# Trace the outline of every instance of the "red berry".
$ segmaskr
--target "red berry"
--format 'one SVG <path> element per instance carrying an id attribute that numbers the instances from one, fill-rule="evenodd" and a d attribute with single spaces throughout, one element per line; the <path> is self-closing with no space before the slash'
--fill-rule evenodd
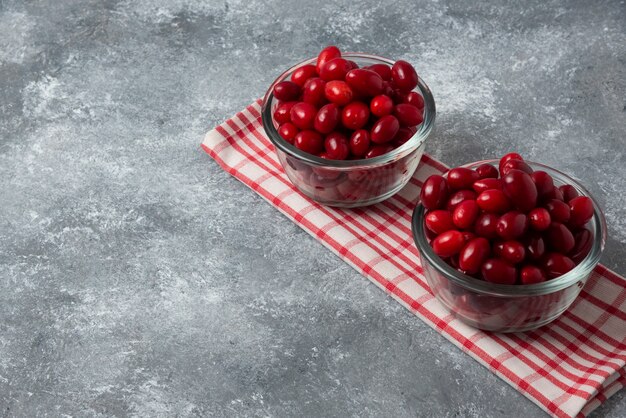
<path id="1" fill-rule="evenodd" d="M 544 259 L 542 266 L 548 278 L 553 279 L 562 275 L 568 272 L 574 268 L 575 264 L 570 258 L 564 255 L 557 253 L 549 253 Z"/>
<path id="2" fill-rule="evenodd" d="M 499 236 L 507 240 L 512 240 L 521 237 L 528 230 L 528 218 L 522 213 L 515 211 L 510 211 L 500 217 L 496 225 L 496 231 Z"/>
<path id="3" fill-rule="evenodd" d="M 434 233 L 438 235 L 450 230 L 454 230 L 454 224 L 450 212 L 446 210 L 435 210 L 427 213 L 425 217 L 425 224 L 428 229 Z"/>
<path id="4" fill-rule="evenodd" d="M 341 53 L 339 49 L 335 46 L 328 46 L 321 51 L 318 56 L 317 63 L 316 71 L 319 75 L 324 64 L 329 61 L 333 59 L 341 57 Z"/>
<path id="5" fill-rule="evenodd" d="M 454 211 L 457 205 L 466 200 L 476 200 L 476 193 L 471 190 L 463 189 L 465 190 L 460 190 L 451 195 L 446 204 L 446 208 L 450 211 Z"/>
<path id="6" fill-rule="evenodd" d="M 274 86 L 273 93 L 275 98 L 282 101 L 292 101 L 297 99 L 300 94 L 300 86 L 292 81 L 283 81 L 278 83 Z"/>
<path id="7" fill-rule="evenodd" d="M 345 135 L 341 133 L 337 132 L 332 132 L 326 136 L 324 146 L 328 159 L 339 160 L 343 160 L 347 158 L 349 154 L 349 150 L 348 141 Z"/>
<path id="8" fill-rule="evenodd" d="M 474 226 L 474 230 L 477 235 L 484 237 L 488 239 L 493 239 L 497 237 L 496 227 L 499 217 L 492 213 L 481 213 L 477 219 Z"/>
<path id="9" fill-rule="evenodd" d="M 320 107 L 326 103 L 327 103 L 325 96 L 325 88 L 326 82 L 319 78 L 315 77 L 307 80 L 304 85 L 303 92 L 302 101 L 309 103 L 317 107 Z"/>
<path id="10" fill-rule="evenodd" d="M 324 141 L 323 137 L 318 132 L 311 130 L 304 130 L 300 132 L 295 136 L 294 145 L 299 149 L 310 154 L 316 155 L 321 153 L 323 151 Z"/>
<path id="11" fill-rule="evenodd" d="M 517 272 L 514 266 L 500 259 L 492 258 L 484 262 L 481 269 L 483 279 L 489 282 L 501 284 L 515 284 L 517 277 Z"/>
<path id="12" fill-rule="evenodd" d="M 422 95 L 414 91 L 412 91 L 407 94 L 403 100 L 403 103 L 409 104 L 414 106 L 421 110 L 422 109 L 424 108 L 425 103 Z"/>
<path id="13" fill-rule="evenodd" d="M 588 229 L 584 228 L 574 234 L 575 244 L 572 250 L 567 255 L 576 263 L 580 263 L 588 254 L 591 249 L 593 242 L 593 236 L 592 232 Z"/>
<path id="14" fill-rule="evenodd" d="M 380 75 L 373 71 L 365 69 L 355 69 L 348 72 L 345 77 L 345 80 L 353 90 L 368 97 L 372 97 L 381 94 L 383 91 L 383 81 Z"/>
<path id="15" fill-rule="evenodd" d="M 372 114 L 378 117 L 382 117 L 388 115 L 392 113 L 394 104 L 391 98 L 385 95 L 378 95 L 373 98 L 370 103 L 370 110 Z"/>
<path id="16" fill-rule="evenodd" d="M 544 171 L 535 171 L 530 175 L 537 189 L 539 199 L 543 199 L 546 196 L 553 190 L 554 186 L 552 177 Z"/>
<path id="17" fill-rule="evenodd" d="M 546 238 L 548 246 L 559 253 L 566 254 L 574 248 L 575 244 L 575 240 L 573 235 L 569 229 L 564 225 L 557 222 L 552 222 L 544 236 Z"/>
<path id="18" fill-rule="evenodd" d="M 478 180 L 478 173 L 468 168 L 462 167 L 452 168 L 448 173 L 447 178 L 448 184 L 451 190 L 471 189 L 473 184 Z"/>
<path id="19" fill-rule="evenodd" d="M 513 204 L 521 211 L 526 212 L 536 207 L 537 201 L 537 189 L 530 175 L 522 171 L 515 169 L 511 169 L 502 179 L 504 192 Z"/>
<path id="20" fill-rule="evenodd" d="M 459 258 L 459 267 L 468 274 L 474 274 L 479 272 L 484 262 L 489 255 L 490 249 L 489 240 L 479 237 L 471 240 L 465 244 L 460 253 Z"/>
<path id="21" fill-rule="evenodd" d="M 391 69 L 388 65 L 384 64 L 373 64 L 368 67 L 368 69 L 377 73 L 384 81 L 388 81 L 391 80 L 392 76 Z"/>
<path id="22" fill-rule="evenodd" d="M 550 213 L 546 209 L 542 208 L 536 208 L 531 210 L 528 216 L 530 224 L 530 227 L 534 230 L 538 231 L 542 231 L 546 229 L 550 226 L 551 220 Z"/>
<path id="23" fill-rule="evenodd" d="M 519 241 L 511 240 L 502 243 L 502 248 L 499 257 L 510 263 L 515 264 L 519 263 L 523 261 L 525 257 L 525 248 Z"/>
<path id="24" fill-rule="evenodd" d="M 308 130 L 313 128 L 314 123 L 317 113 L 317 108 L 309 103 L 302 102 L 298 102 L 292 107 L 290 111 L 291 121 L 296 127 L 302 130 Z"/>
<path id="25" fill-rule="evenodd" d="M 543 201 L 555 200 L 564 201 L 564 198 L 562 193 L 559 188 L 555 186 L 552 190 L 552 191 L 548 193 L 543 197 Z"/>
<path id="26" fill-rule="evenodd" d="M 499 170 L 501 173 L 503 165 L 510 160 L 519 160 L 523 161 L 523 159 L 521 155 L 517 153 L 508 153 L 501 158 L 499 162 Z"/>
<path id="27" fill-rule="evenodd" d="M 497 179 L 499 175 L 498 169 L 490 164 L 484 163 L 486 164 L 482 164 L 476 168 L 476 172 L 478 173 L 480 179 L 492 178 Z"/>
<path id="28" fill-rule="evenodd" d="M 396 147 L 398 147 L 405 143 L 413 137 L 417 131 L 418 130 L 414 127 L 409 128 L 407 127 L 401 127 L 396 135 L 393 140 Z"/>
<path id="29" fill-rule="evenodd" d="M 477 203 L 481 209 L 487 212 L 498 213 L 502 213 L 508 210 L 511 206 L 510 202 L 502 190 L 495 189 L 491 189 L 483 192 L 478 195 L 477 199 Z"/>
<path id="30" fill-rule="evenodd" d="M 351 135 L 349 143 L 349 147 L 352 154 L 357 157 L 363 157 L 368 152 L 370 145 L 370 139 L 369 130 L 361 129 L 357 130 Z"/>
<path id="31" fill-rule="evenodd" d="M 545 252 L 545 244 L 543 238 L 538 234 L 532 234 L 526 237 L 524 241 L 526 245 L 526 251 L 527 257 L 531 260 L 540 260 L 543 256 Z"/>
<path id="32" fill-rule="evenodd" d="M 477 204 L 475 200 L 465 200 L 456 206 L 453 212 L 452 218 L 455 226 L 460 229 L 467 229 L 471 228 L 479 215 L 480 209 Z"/>
<path id="33" fill-rule="evenodd" d="M 418 82 L 418 76 L 413 66 L 409 63 L 403 60 L 399 60 L 393 65 L 392 70 L 392 79 L 395 86 L 400 90 L 404 92 L 408 92 L 412 90 L 417 86 Z"/>
<path id="34" fill-rule="evenodd" d="M 385 154 L 389 152 L 393 149 L 393 147 L 385 145 L 378 145 L 371 147 L 364 157 L 367 159 L 377 157 Z"/>
<path id="35" fill-rule="evenodd" d="M 503 177 L 510 171 L 514 169 L 522 171 L 528 174 L 532 174 L 533 170 L 528 164 L 521 160 L 512 159 L 504 163 L 500 171 L 501 176 Z"/>
<path id="36" fill-rule="evenodd" d="M 560 192 L 562 193 L 563 199 L 566 203 L 575 198 L 579 196 L 579 194 L 575 187 L 572 186 L 572 185 L 566 184 L 559 187 Z"/>
<path id="37" fill-rule="evenodd" d="M 448 187 L 445 178 L 439 175 L 430 175 L 424 183 L 420 193 L 420 199 L 424 207 L 429 210 L 442 209 L 448 198 Z"/>
<path id="38" fill-rule="evenodd" d="M 379 119 L 373 126 L 370 133 L 370 137 L 371 141 L 377 144 L 382 144 L 391 141 L 396 135 L 400 127 L 397 119 L 392 115 L 387 115 Z"/>
<path id="39" fill-rule="evenodd" d="M 422 123 L 423 119 L 421 110 L 414 106 L 409 104 L 397 104 L 394 110 L 394 114 L 402 126 L 410 126 L 408 127 L 416 126 Z"/>
<path id="40" fill-rule="evenodd" d="M 542 270 L 536 266 L 530 265 L 525 265 L 520 272 L 520 283 L 526 285 L 540 283 L 546 281 L 546 277 Z"/>
<path id="41" fill-rule="evenodd" d="M 274 112 L 274 119 L 280 124 L 286 123 L 291 121 L 290 113 L 291 109 L 297 102 L 286 102 L 278 105 Z"/>
<path id="42" fill-rule="evenodd" d="M 589 197 L 583 196 L 579 196 L 574 198 L 569 201 L 570 213 L 569 225 L 575 228 L 581 227 L 587 223 L 593 216 L 594 209 L 593 207 L 593 203 Z"/>
<path id="43" fill-rule="evenodd" d="M 462 233 L 458 231 L 454 230 L 450 230 L 441 234 L 435 238 L 432 242 L 432 246 L 434 253 L 443 258 L 452 256 L 460 252 L 465 243 L 465 241 Z"/>
<path id="44" fill-rule="evenodd" d="M 368 122 L 369 116 L 369 109 L 367 105 L 361 102 L 351 102 L 343 108 L 342 114 L 341 118 L 343 126 L 347 128 L 352 130 L 356 130 L 361 128 Z"/>
<path id="45" fill-rule="evenodd" d="M 569 220 L 571 215 L 570 212 L 571 212 L 570 208 L 567 204 L 562 201 L 556 199 L 552 199 L 545 204 L 545 207 L 549 213 L 552 221 L 563 223 L 567 223 Z"/>
<path id="46" fill-rule="evenodd" d="M 339 122 L 340 116 L 340 110 L 338 106 L 334 103 L 330 103 L 320 108 L 316 115 L 314 122 L 314 129 L 321 133 L 327 134 L 333 131 Z"/>
<path id="47" fill-rule="evenodd" d="M 486 178 L 475 181 L 471 187 L 478 193 L 482 193 L 484 191 L 494 189 L 502 190 L 503 186 L 501 180 L 496 178 Z"/>
<path id="48" fill-rule="evenodd" d="M 344 80 L 348 72 L 352 70 L 352 65 L 346 60 L 342 58 L 334 58 L 323 65 L 319 73 L 321 79 L 325 81 L 340 80 Z"/>
<path id="49" fill-rule="evenodd" d="M 279 126 L 278 132 L 280 136 L 288 142 L 292 144 L 293 144 L 295 137 L 299 131 L 297 127 L 291 123 L 287 122 Z"/>
<path id="50" fill-rule="evenodd" d="M 309 78 L 313 77 L 317 77 L 318 74 L 315 66 L 309 64 L 298 68 L 292 73 L 291 77 L 291 81 L 302 87 Z"/>
<path id="51" fill-rule="evenodd" d="M 333 80 L 334 81 L 327 82 L 325 86 L 325 97 L 330 101 L 338 105 L 339 106 L 343 106 L 347 104 L 352 101 L 353 96 L 353 92 L 349 85 L 343 81 Z"/>

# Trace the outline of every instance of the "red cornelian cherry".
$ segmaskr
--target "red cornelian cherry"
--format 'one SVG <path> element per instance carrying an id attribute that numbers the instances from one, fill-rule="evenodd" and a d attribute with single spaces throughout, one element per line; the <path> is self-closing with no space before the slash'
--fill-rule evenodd
<path id="1" fill-rule="evenodd" d="M 341 53 L 339 49 L 335 46 L 330 45 L 323 49 L 319 54 L 317 60 L 317 66 L 313 68 L 315 68 L 317 73 L 319 74 L 324 64 L 329 61 L 333 59 L 341 57 Z"/>
<path id="2" fill-rule="evenodd" d="M 483 279 L 489 282 L 501 284 L 515 284 L 517 277 L 517 272 L 514 266 L 500 259 L 492 258 L 484 262 L 481 269 Z"/>
<path id="3" fill-rule="evenodd" d="M 327 102 L 325 95 L 325 88 L 326 82 L 319 78 L 315 77 L 307 80 L 303 86 L 302 101 L 313 105 L 319 108 Z"/>
<path id="4" fill-rule="evenodd" d="M 478 180 L 478 173 L 468 168 L 462 167 L 457 167 L 452 169 L 448 173 L 447 177 L 448 185 L 451 190 L 471 189 L 473 184 Z"/>
<path id="5" fill-rule="evenodd" d="M 395 115 L 399 122 L 401 126 L 406 126 L 411 127 L 416 126 L 422 123 L 423 119 L 421 110 L 414 106 L 409 104 L 402 103 L 395 106 L 393 114 Z"/>
<path id="6" fill-rule="evenodd" d="M 475 233 L 479 236 L 484 237 L 488 239 L 493 239 L 497 238 L 496 226 L 499 218 L 496 214 L 486 212 L 479 215 L 475 223 L 474 228 Z"/>
<path id="7" fill-rule="evenodd" d="M 459 267 L 467 273 L 472 274 L 478 273 L 485 260 L 489 257 L 490 249 L 489 241 L 482 237 L 478 237 L 467 242 L 461 250 L 459 257 Z"/>
<path id="8" fill-rule="evenodd" d="M 509 241 L 505 241 L 502 245 L 501 254 L 500 252 L 499 257 L 512 264 L 516 264 L 522 262 L 525 257 L 525 249 L 523 245 L 519 241 L 511 240 Z"/>
<path id="9" fill-rule="evenodd" d="M 538 234 L 532 234 L 527 236 L 525 240 L 525 247 L 527 258 L 536 261 L 541 259 L 545 253 L 545 244 L 543 238 Z"/>
<path id="10" fill-rule="evenodd" d="M 530 175 L 520 170 L 512 169 L 502 178 L 504 192 L 513 204 L 515 206 L 521 211 L 526 212 L 536 207 L 537 201 L 537 189 Z"/>
<path id="11" fill-rule="evenodd" d="M 528 220 L 527 216 L 520 212 L 516 211 L 510 211 L 500 217 L 496 225 L 496 231 L 499 236 L 507 240 L 512 240 L 523 236 L 526 232 L 528 228 Z"/>
<path id="12" fill-rule="evenodd" d="M 553 190 L 554 186 L 553 179 L 549 174 L 544 171 L 539 170 L 531 173 L 531 177 L 536 186 L 539 199 L 542 199 L 546 196 Z"/>
<path id="13" fill-rule="evenodd" d="M 371 100 L 370 105 L 370 110 L 372 114 L 378 117 L 382 117 L 391 114 L 393 110 L 394 105 L 393 100 L 389 97 L 383 94 L 376 96 Z"/>
<path id="14" fill-rule="evenodd" d="M 363 127 L 368 121 L 370 115 L 369 111 L 369 107 L 365 104 L 361 102 L 351 102 L 343 108 L 341 119 L 343 126 L 349 129 L 353 130 L 357 130 Z"/>
<path id="15" fill-rule="evenodd" d="M 418 82 L 418 76 L 414 68 L 411 64 L 403 60 L 399 60 L 395 62 L 392 68 L 392 79 L 395 86 L 399 89 L 404 92 L 408 92 L 412 90 L 417 86 Z"/>
<path id="16" fill-rule="evenodd" d="M 474 191 L 465 189 L 457 191 L 451 195 L 446 204 L 446 208 L 450 211 L 454 211 L 457 205 L 466 200 L 475 200 L 477 195 Z"/>
<path id="17" fill-rule="evenodd" d="M 570 208 L 567 204 L 562 201 L 556 199 L 552 199 L 545 204 L 545 207 L 549 213 L 552 221 L 563 223 L 567 223 L 570 218 Z"/>
<path id="18" fill-rule="evenodd" d="M 546 276 L 544 272 L 539 268 L 533 265 L 524 265 L 520 271 L 520 283 L 526 285 L 540 283 L 546 281 Z"/>
<path id="19" fill-rule="evenodd" d="M 465 240 L 462 233 L 458 231 L 454 230 L 450 230 L 439 235 L 432 241 L 432 246 L 434 253 L 443 258 L 450 257 L 460 252 L 462 248 L 465 244 Z"/>
<path id="20" fill-rule="evenodd" d="M 579 263 L 587 256 L 591 249 L 593 242 L 593 234 L 589 229 L 585 228 L 574 234 L 575 244 L 572 250 L 567 254 L 575 263 Z"/>
<path id="21" fill-rule="evenodd" d="M 329 159 L 338 160 L 343 160 L 347 158 L 349 154 L 349 150 L 348 141 L 345 135 L 341 133 L 337 132 L 332 132 L 326 136 L 324 143 L 324 147 L 327 155 Z"/>
<path id="22" fill-rule="evenodd" d="M 485 178 L 477 180 L 473 183 L 472 187 L 476 192 L 480 194 L 484 191 L 494 189 L 502 190 L 502 183 L 500 179 L 494 178 Z"/>
<path id="23" fill-rule="evenodd" d="M 334 103 L 330 103 L 321 107 L 317 113 L 314 122 L 314 128 L 319 132 L 324 134 L 328 134 L 333 131 L 338 124 L 340 120 L 340 110 L 338 106 Z"/>
<path id="24" fill-rule="evenodd" d="M 583 196 L 579 196 L 574 198 L 569 201 L 570 213 L 570 217 L 568 225 L 570 225 L 575 228 L 581 227 L 587 223 L 593 216 L 594 209 L 593 207 L 593 203 L 589 197 Z"/>
<path id="25" fill-rule="evenodd" d="M 498 169 L 490 164 L 484 163 L 486 164 L 482 164 L 476 168 L 476 172 L 478 173 L 479 177 L 479 179 L 485 179 L 490 178 L 497 179 L 499 175 Z"/>
<path id="26" fill-rule="evenodd" d="M 519 160 L 523 161 L 523 159 L 521 155 L 517 153 L 512 152 L 512 153 L 505 154 L 500 160 L 499 163 L 499 172 L 503 171 L 502 170 L 503 165 L 510 160 Z"/>
<path id="27" fill-rule="evenodd" d="M 543 201 L 555 200 L 564 201 L 564 199 L 563 195 L 561 191 L 558 187 L 555 186 L 552 191 L 548 193 L 543 197 Z"/>
<path id="28" fill-rule="evenodd" d="M 409 128 L 407 127 L 401 127 L 396 135 L 393 140 L 393 144 L 395 147 L 399 147 L 413 137 L 417 131 L 418 130 L 414 127 Z"/>
<path id="29" fill-rule="evenodd" d="M 280 124 L 286 123 L 291 121 L 290 113 L 291 109 L 297 102 L 286 102 L 278 105 L 274 112 L 274 119 Z"/>
<path id="30" fill-rule="evenodd" d="M 480 210 L 475 200 L 465 200 L 458 204 L 455 208 L 452 215 L 453 222 L 456 227 L 460 229 L 467 229 L 472 228 L 479 214 Z"/>
<path id="31" fill-rule="evenodd" d="M 297 127 L 291 123 L 287 122 L 279 126 L 278 132 L 281 137 L 288 142 L 292 144 L 293 144 L 295 137 L 299 131 Z"/>
<path id="32" fill-rule="evenodd" d="M 477 199 L 477 203 L 481 209 L 487 212 L 498 213 L 502 213 L 506 211 L 511 208 L 511 204 L 509 200 L 502 190 L 495 189 L 491 189 L 483 192 L 478 195 Z"/>
<path id="33" fill-rule="evenodd" d="M 274 86 L 273 93 L 275 98 L 282 101 L 291 101 L 295 100 L 299 97 L 301 89 L 299 85 L 291 81 L 283 81 L 278 83 Z"/>
<path id="34" fill-rule="evenodd" d="M 562 254 L 553 252 L 546 255 L 543 261 L 542 265 L 543 269 L 546 273 L 547 277 L 551 279 L 558 277 L 570 271 L 575 267 L 575 263 L 568 257 Z"/>
<path id="35" fill-rule="evenodd" d="M 380 75 L 373 71 L 365 69 L 354 69 L 346 73 L 345 80 L 353 90 L 368 97 L 372 97 L 383 93 L 383 81 Z"/>
<path id="36" fill-rule="evenodd" d="M 370 137 L 371 141 L 377 144 L 382 144 L 391 141 L 396 135 L 400 127 L 398 120 L 392 115 L 386 115 L 379 119 L 373 126 L 370 132 Z"/>
<path id="37" fill-rule="evenodd" d="M 290 112 L 291 122 L 298 128 L 302 130 L 308 130 L 313 128 L 314 123 L 317 113 L 317 108 L 309 103 L 302 102 L 298 102 L 291 108 Z"/>
<path id="38" fill-rule="evenodd" d="M 406 95 L 403 100 L 403 103 L 409 104 L 414 106 L 421 110 L 424 108 L 425 104 L 424 99 L 422 95 L 414 91 L 412 91 L 407 94 Z"/>
<path id="39" fill-rule="evenodd" d="M 448 187 L 445 178 L 439 175 L 430 175 L 424 183 L 420 193 L 420 201 L 426 209 L 433 210 L 443 208 L 448 198 Z"/>
<path id="40" fill-rule="evenodd" d="M 571 185 L 567 184 L 559 186 L 559 189 L 563 196 L 563 201 L 568 202 L 574 198 L 579 196 L 579 194 L 576 189 L 576 188 Z"/>
<path id="41" fill-rule="evenodd" d="M 350 150 L 353 155 L 357 157 L 363 157 L 368 151 L 370 147 L 370 138 L 369 131 L 365 129 L 361 129 L 354 131 L 350 138 L 349 145 Z"/>
<path id="42" fill-rule="evenodd" d="M 426 226 L 429 230 L 438 235 L 455 228 L 450 212 L 446 210 L 435 210 L 427 213 L 425 217 L 424 216 Z"/>
<path id="43" fill-rule="evenodd" d="M 304 130 L 295 135 L 294 145 L 298 148 L 305 152 L 316 155 L 320 154 L 323 150 L 324 144 L 324 140 L 321 135 L 317 132 L 313 130 Z"/>
<path id="44" fill-rule="evenodd" d="M 335 58 L 329 61 L 328 61 L 322 66 L 319 74 L 321 79 L 325 81 L 340 80 L 344 80 L 348 72 L 352 70 L 352 65 L 346 60 L 342 58 Z"/>
<path id="45" fill-rule="evenodd" d="M 343 81 L 333 80 L 334 81 L 327 82 L 325 86 L 325 96 L 329 101 L 334 103 L 340 106 L 343 106 L 351 102 L 354 94 L 352 90 L 348 84 Z"/>
<path id="46" fill-rule="evenodd" d="M 298 68 L 292 73 L 291 77 L 291 81 L 302 87 L 308 79 L 313 77 L 317 77 L 318 74 L 315 66 L 309 64 Z"/>
<path id="47" fill-rule="evenodd" d="M 546 238 L 548 246 L 553 250 L 563 254 L 566 254 L 574 248 L 575 244 L 575 240 L 573 235 L 569 229 L 564 225 L 557 222 L 552 222 L 544 236 Z"/>
<path id="48" fill-rule="evenodd" d="M 528 215 L 530 226 L 533 230 L 538 231 L 542 231 L 546 229 L 550 226 L 551 220 L 550 213 L 544 208 L 536 208 L 531 210 Z"/>
<path id="49" fill-rule="evenodd" d="M 501 176 L 503 177 L 510 171 L 514 169 L 522 171 L 528 174 L 532 174 L 533 170 L 528 164 L 521 160 L 512 159 L 504 163 L 500 171 Z"/>
<path id="50" fill-rule="evenodd" d="M 385 64 L 373 64 L 366 68 L 377 73 L 384 81 L 388 81 L 392 79 L 391 67 Z"/>
<path id="51" fill-rule="evenodd" d="M 367 159 L 377 157 L 385 154 L 389 152 L 393 149 L 393 147 L 386 145 L 373 145 L 368 151 L 365 155 L 366 160 Z"/>

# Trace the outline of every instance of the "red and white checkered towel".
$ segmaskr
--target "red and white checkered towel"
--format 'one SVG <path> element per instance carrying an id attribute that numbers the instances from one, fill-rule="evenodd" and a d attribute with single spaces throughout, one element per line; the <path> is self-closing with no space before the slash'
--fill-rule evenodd
<path id="1" fill-rule="evenodd" d="M 626 384 L 626 280 L 601 265 L 596 268 L 580 295 L 569 310 L 554 322 L 535 331 L 515 334 L 499 334 L 484 332 L 470 327 L 452 317 L 433 296 L 424 277 L 411 232 L 411 213 L 417 203 L 421 184 L 429 175 L 446 171 L 444 165 L 425 155 L 412 180 L 401 192 L 384 202 L 367 208 L 346 210 L 319 205 L 298 192 L 287 178 L 262 127 L 260 116 L 260 100 L 206 134 L 202 148 L 228 172 L 247 185 L 336 254 L 460 348 L 499 376 L 553 416 L 562 417 L 585 416 Z"/>

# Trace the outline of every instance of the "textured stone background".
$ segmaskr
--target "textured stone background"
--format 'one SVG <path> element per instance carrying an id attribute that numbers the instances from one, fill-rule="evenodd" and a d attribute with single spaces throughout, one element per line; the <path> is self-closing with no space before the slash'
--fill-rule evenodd
<path id="1" fill-rule="evenodd" d="M 457 416 L 472 417 L 543 416 L 536 406 L 439 336 L 217 166 L 198 148 L 204 132 L 256 99 L 282 69 L 334 42 L 346 50 L 366 51 L 413 62 L 434 91 L 439 110 L 438 127 L 426 150 L 451 165 L 515 150 L 568 172 L 585 182 L 604 206 L 611 235 L 602 262 L 626 275 L 625 158 L 626 106 L 626 8 L 623 1 L 447 2 L 354 0 L 322 5 L 312 1 L 72 0 L 38 1 L 0 0 L 0 416 L 206 415 Z M 624 391 L 602 406 L 595 416 L 620 417 L 626 409 Z"/>

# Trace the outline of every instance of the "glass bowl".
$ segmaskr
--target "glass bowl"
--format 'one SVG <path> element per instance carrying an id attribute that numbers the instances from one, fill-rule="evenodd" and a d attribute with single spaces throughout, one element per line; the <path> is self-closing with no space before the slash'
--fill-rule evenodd
<path id="1" fill-rule="evenodd" d="M 554 321 L 573 303 L 588 279 L 592 271 L 598 263 L 606 241 L 606 225 L 604 216 L 597 203 L 586 189 L 570 177 L 554 169 L 541 164 L 525 161 L 535 170 L 543 170 L 552 176 L 555 185 L 572 184 L 579 194 L 591 198 L 594 208 L 593 216 L 586 226 L 592 232 L 593 242 L 589 253 L 574 269 L 559 277 L 541 283 L 529 285 L 508 285 L 491 283 L 465 275 L 450 266 L 434 253 L 425 234 L 424 218 L 425 209 L 421 203 L 415 208 L 412 219 L 412 230 L 425 276 L 432 292 L 440 302 L 460 320 L 474 327 L 485 330 L 501 332 L 519 332 L 535 329 Z M 481 164 L 488 163 L 498 167 L 499 160 L 486 160 L 465 165 L 464 167 L 475 168 Z"/>
<path id="2" fill-rule="evenodd" d="M 278 157 L 289 179 L 303 194 L 324 205 L 343 207 L 355 207 L 371 205 L 383 201 L 396 193 L 407 183 L 414 173 L 419 163 L 424 150 L 426 139 L 433 129 L 436 112 L 434 99 L 430 90 L 421 77 L 415 90 L 423 96 L 425 104 L 422 124 L 418 126 L 415 134 L 404 144 L 386 154 L 369 159 L 349 160 L 328 160 L 303 152 L 283 139 L 276 130 L 278 126 L 272 115 L 279 102 L 273 97 L 273 89 L 276 84 L 289 78 L 295 69 L 307 64 L 315 64 L 318 58 L 312 58 L 297 64 L 280 75 L 269 88 L 263 100 L 262 113 L 263 126 L 267 135 L 274 146 Z M 394 61 L 386 58 L 360 53 L 343 53 L 342 57 L 355 61 L 361 67 L 380 63 L 393 65 Z"/>

